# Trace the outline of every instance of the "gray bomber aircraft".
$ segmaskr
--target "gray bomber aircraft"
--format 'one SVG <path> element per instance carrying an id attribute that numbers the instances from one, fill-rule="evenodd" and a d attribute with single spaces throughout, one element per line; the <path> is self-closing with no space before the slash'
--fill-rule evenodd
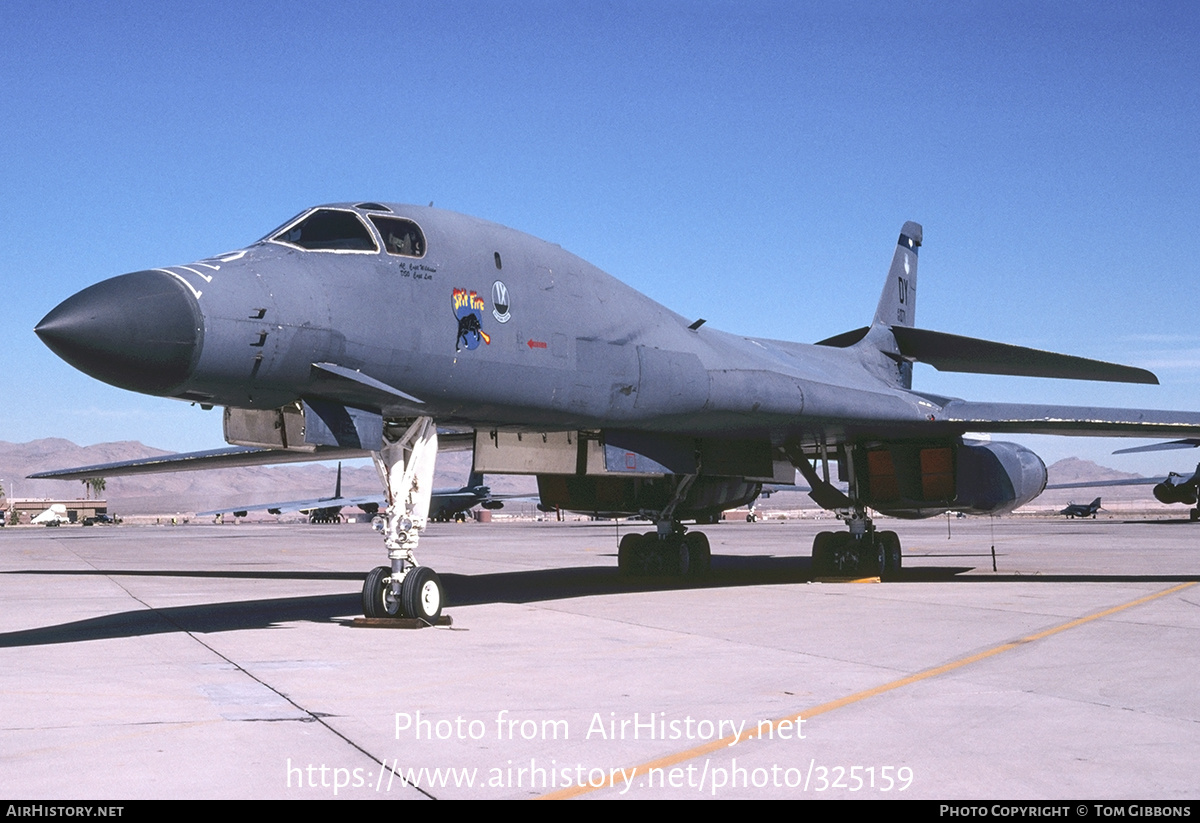
<path id="1" fill-rule="evenodd" d="M 309 208 L 249 247 L 193 263 L 120 275 L 85 289 L 56 306 L 35 328 L 42 340 L 65 361 L 112 386 L 223 408 L 224 434 L 233 449 L 36 475 L 69 478 L 372 455 L 389 503 L 384 539 L 390 563 L 367 574 L 362 601 L 367 616 L 405 615 L 436 621 L 445 598 L 439 579 L 414 553 L 427 519 L 439 441 L 474 449 L 474 472 L 536 474 L 543 507 L 644 516 L 656 530 L 622 538 L 617 563 L 627 573 L 693 573 L 708 567 L 709 541 L 684 521 L 711 522 L 722 510 L 752 503 L 764 483 L 792 483 L 798 469 L 817 503 L 836 512 L 849 529 L 818 534 L 812 549 L 816 573 L 897 575 L 902 559 L 896 533 L 876 530 L 867 510 L 912 519 L 952 510 L 976 514 L 1004 513 L 1036 497 L 1046 485 L 1045 465 L 1032 451 L 1013 443 L 963 440 L 967 431 L 1200 437 L 1200 413 L 969 402 L 912 390 L 912 363 L 921 360 L 941 370 L 1148 383 L 1158 379 L 1139 369 L 915 328 L 920 224 L 903 224 L 872 325 L 810 345 L 725 334 L 672 312 L 560 247 L 498 225 L 434 208 L 361 202 Z M 849 490 L 830 482 L 831 461 Z"/>
<path id="2" fill-rule="evenodd" d="M 323 498 L 263 503 L 244 504 L 213 510 L 198 512 L 196 517 L 222 516 L 231 513 L 236 517 L 246 517 L 250 511 L 264 510 L 273 515 L 295 512 L 307 513 L 310 524 L 320 524 L 339 523 L 342 519 L 341 513 L 343 508 L 351 506 L 357 507 L 365 513 L 373 515 L 377 513 L 384 500 L 378 495 L 347 498 L 342 495 L 342 467 L 339 461 L 337 471 L 333 496 Z"/>

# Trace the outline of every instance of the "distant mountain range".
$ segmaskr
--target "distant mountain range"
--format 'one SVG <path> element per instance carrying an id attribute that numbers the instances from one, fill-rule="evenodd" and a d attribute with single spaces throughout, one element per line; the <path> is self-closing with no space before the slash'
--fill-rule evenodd
<path id="1" fill-rule="evenodd" d="M 1142 477 L 1142 475 L 1120 471 L 1102 466 L 1092 461 L 1071 457 L 1057 461 L 1047 468 L 1048 480 L 1049 484 L 1092 482 L 1123 479 L 1136 479 Z"/>
<path id="2" fill-rule="evenodd" d="M 1186 512 L 1181 508 L 1158 503 L 1153 497 L 1150 485 L 1135 485 L 1114 487 L 1048 490 L 1025 508 L 1055 511 L 1071 502 L 1084 503 L 1101 496 L 1104 506 L 1103 511 L 1141 511 Z M 1075 458 L 1066 458 L 1048 466 L 1048 484 L 1059 484 L 1134 479 L 1144 477 L 1139 474 L 1124 472 L 1098 465 L 1092 461 Z"/>

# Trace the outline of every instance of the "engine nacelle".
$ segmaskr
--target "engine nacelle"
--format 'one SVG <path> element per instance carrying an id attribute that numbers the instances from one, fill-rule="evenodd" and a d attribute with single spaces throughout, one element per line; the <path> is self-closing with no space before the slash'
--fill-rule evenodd
<path id="1" fill-rule="evenodd" d="M 1037 497 L 1044 490 L 1047 480 L 1046 466 L 1034 452 L 1018 444 L 1003 442 L 988 443 L 888 444 L 868 449 L 855 466 L 863 473 L 863 500 L 869 506 L 885 515 L 914 519 L 934 516 L 951 510 L 980 515 L 1007 513 Z"/>
<path id="2" fill-rule="evenodd" d="M 539 509 L 550 510 L 555 508 L 602 516 L 625 516 L 661 511 L 670 503 L 673 491 L 673 477 L 627 477 L 572 475 L 538 475 L 540 502 Z M 745 505 L 756 499 L 761 491 L 761 483 L 726 477 L 700 477 L 693 484 L 684 500 L 675 510 L 674 515 L 681 520 L 699 519 L 708 522 L 725 510 Z"/>
<path id="3" fill-rule="evenodd" d="M 1162 482 L 1154 486 L 1153 495 L 1160 502 L 1166 504 L 1176 504 L 1195 505 L 1197 501 L 1197 490 L 1195 486 L 1182 483 L 1177 485 L 1169 482 Z"/>

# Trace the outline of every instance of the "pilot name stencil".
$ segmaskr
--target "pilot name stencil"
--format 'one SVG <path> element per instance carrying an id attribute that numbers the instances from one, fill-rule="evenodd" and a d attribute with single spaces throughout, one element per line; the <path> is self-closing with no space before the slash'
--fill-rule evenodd
<path id="1" fill-rule="evenodd" d="M 414 280 L 434 280 L 433 276 L 436 272 L 436 269 L 420 263 L 414 263 L 402 260 L 396 262 L 400 276 L 406 278 L 411 278 Z"/>

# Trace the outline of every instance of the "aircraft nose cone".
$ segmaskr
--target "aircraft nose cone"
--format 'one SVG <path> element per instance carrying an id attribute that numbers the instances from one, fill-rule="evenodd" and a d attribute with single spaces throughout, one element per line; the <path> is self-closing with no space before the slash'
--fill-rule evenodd
<path id="1" fill-rule="evenodd" d="M 55 307 L 35 327 L 36 334 L 53 351 L 71 365 L 97 379 L 128 390 L 157 395 L 172 394 L 190 378 L 203 340 L 203 320 L 197 301 L 181 281 L 162 272 L 142 271 L 115 277 L 82 290 Z"/>

